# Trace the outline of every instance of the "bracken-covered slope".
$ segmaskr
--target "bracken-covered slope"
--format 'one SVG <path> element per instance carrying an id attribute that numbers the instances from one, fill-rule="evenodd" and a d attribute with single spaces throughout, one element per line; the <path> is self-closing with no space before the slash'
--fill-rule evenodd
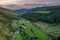
<path id="1" fill-rule="evenodd" d="M 17 20 L 18 19 L 16 14 L 12 11 L 7 9 L 1 8 L 0 9 L 0 40 L 9 40 L 6 38 L 8 38 L 11 32 L 10 33 L 11 29 L 9 28 L 10 26 L 9 25 L 12 21 L 13 20 Z"/>

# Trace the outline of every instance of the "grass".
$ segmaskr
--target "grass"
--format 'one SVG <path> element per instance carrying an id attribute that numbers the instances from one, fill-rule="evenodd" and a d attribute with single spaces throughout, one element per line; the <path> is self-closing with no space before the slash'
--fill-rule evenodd
<path id="1" fill-rule="evenodd" d="M 15 33 L 16 38 L 14 39 L 17 40 L 22 40 L 22 37 L 19 32 L 17 33 Z"/>
<path id="2" fill-rule="evenodd" d="M 8 40 L 4 37 L 0 36 L 0 40 Z"/>
<path id="3" fill-rule="evenodd" d="M 50 24 L 42 22 L 34 22 L 34 24 L 43 29 L 46 33 L 51 35 L 55 37 L 56 37 L 60 36 L 60 24 Z"/>
<path id="4" fill-rule="evenodd" d="M 16 21 L 14 23 L 12 23 L 12 26 L 13 28 L 18 28 L 21 27 L 22 24 L 24 24 L 26 28 L 25 30 L 23 30 L 26 33 L 26 35 L 29 39 L 30 37 L 38 37 L 39 38 L 39 40 L 48 40 L 48 37 L 47 34 L 45 34 L 42 30 L 39 29 L 34 25 L 30 21 L 23 19 Z M 24 40 L 28 40 L 23 38 L 23 36 L 21 35 L 21 32 L 17 34 L 16 34 L 16 40 L 22 40 L 22 37 Z M 20 35 L 21 35 L 21 36 Z M 25 37 L 25 36 L 24 37 Z M 29 36 L 29 37 L 28 36 Z"/>
<path id="5" fill-rule="evenodd" d="M 52 11 L 36 11 L 33 13 L 40 13 L 47 14 L 51 12 Z"/>

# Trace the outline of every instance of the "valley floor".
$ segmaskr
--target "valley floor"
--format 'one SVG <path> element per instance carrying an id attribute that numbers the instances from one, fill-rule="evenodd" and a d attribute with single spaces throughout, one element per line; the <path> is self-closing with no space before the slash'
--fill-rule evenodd
<path id="1" fill-rule="evenodd" d="M 40 29 L 35 25 L 31 22 L 27 20 L 23 19 L 19 20 L 17 20 L 12 23 L 11 25 L 15 31 L 14 34 L 15 38 L 14 36 L 12 39 L 14 38 L 14 40 L 49 40 L 48 37 L 48 35 L 44 32 L 42 32 L 44 31 Z"/>

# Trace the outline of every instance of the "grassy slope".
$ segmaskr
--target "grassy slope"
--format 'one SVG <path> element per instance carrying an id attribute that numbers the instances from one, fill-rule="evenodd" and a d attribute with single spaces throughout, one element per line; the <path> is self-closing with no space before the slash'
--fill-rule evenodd
<path id="1" fill-rule="evenodd" d="M 27 35 L 25 36 L 34 37 L 38 37 L 39 39 L 40 40 L 48 40 L 48 38 L 47 34 L 46 34 L 41 30 L 39 29 L 34 25 L 30 22 L 24 19 L 16 21 L 16 24 L 15 21 L 12 25 L 13 28 L 17 28 L 21 27 L 22 24 L 24 24 L 26 28 L 24 31 Z M 21 33 L 19 34 L 19 33 L 16 35 L 21 35 L 21 36 L 17 36 L 19 37 L 15 40 L 19 40 L 21 39 L 17 39 L 22 37 L 24 39 L 22 36 Z M 31 30 L 32 28 L 33 32 Z M 17 22 L 18 22 L 18 23 L 17 24 Z M 26 38 L 26 40 L 27 40 L 27 39 Z"/>
<path id="2" fill-rule="evenodd" d="M 22 17 L 31 21 L 33 21 L 35 25 L 39 26 L 40 28 L 42 28 L 43 30 L 46 31 L 47 33 L 56 37 L 56 36 L 60 36 L 60 18 L 59 18 L 60 17 L 60 6 L 49 6 L 49 7 L 41 7 L 41 8 L 35 8 L 27 12 L 27 14 L 22 15 Z M 44 14 L 43 16 L 42 14 Z M 47 16 L 46 14 L 48 14 Z M 36 21 L 35 23 L 34 21 Z M 52 22 L 52 24 L 50 22 Z M 40 19 L 41 18 L 41 19 Z M 56 19 L 55 19 L 56 18 Z M 39 19 L 39 20 L 38 19 Z M 39 20 L 40 20 L 40 21 Z M 47 21 L 48 20 L 48 21 Z"/>
<path id="3" fill-rule="evenodd" d="M 10 29 L 8 25 L 10 23 L 12 22 L 10 21 L 17 19 L 17 15 L 12 11 L 7 9 L 1 8 L 0 9 L 0 40 L 7 40 L 7 38 L 10 34 Z"/>
<path id="4" fill-rule="evenodd" d="M 60 35 L 60 24 L 56 25 L 57 24 L 50 24 L 42 22 L 34 22 L 34 24 L 43 29 L 46 33 L 54 36 L 55 37 L 59 37 Z"/>

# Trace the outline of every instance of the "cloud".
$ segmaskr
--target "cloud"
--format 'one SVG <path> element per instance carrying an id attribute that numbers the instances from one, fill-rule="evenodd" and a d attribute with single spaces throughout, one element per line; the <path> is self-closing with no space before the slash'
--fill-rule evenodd
<path id="1" fill-rule="evenodd" d="M 33 4 L 33 3 L 37 4 L 48 3 L 60 3 L 60 0 L 0 0 L 0 4 L 2 5 L 7 4 L 19 3 L 28 4 Z"/>
<path id="2" fill-rule="evenodd" d="M 20 8 L 24 8 L 25 7 L 26 8 L 35 7 L 38 5 L 25 5 L 28 4 L 44 4 L 55 5 L 55 4 L 58 5 L 59 4 L 60 6 L 60 0 L 0 0 L 0 6 L 3 7 L 12 9 L 15 8 L 13 9 L 17 8 L 15 9 Z M 41 6 L 42 5 L 40 5 L 37 6 Z"/>
<path id="3" fill-rule="evenodd" d="M 0 5 L 4 5 L 9 4 L 16 3 L 17 0 L 0 0 Z"/>

